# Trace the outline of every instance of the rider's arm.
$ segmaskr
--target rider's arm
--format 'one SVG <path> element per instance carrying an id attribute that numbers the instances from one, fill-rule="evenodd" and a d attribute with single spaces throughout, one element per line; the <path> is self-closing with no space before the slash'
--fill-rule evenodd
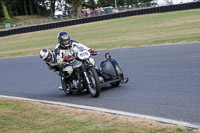
<path id="1" fill-rule="evenodd" d="M 90 48 L 80 43 L 78 43 L 79 46 L 84 48 L 86 50 L 90 50 Z"/>
<path id="2" fill-rule="evenodd" d="M 78 42 L 77 41 L 71 40 L 72 45 L 72 49 L 74 53 L 77 53 L 82 50 L 89 50 L 91 49 L 86 46 Z"/>
<path id="3" fill-rule="evenodd" d="M 58 66 L 56 57 L 55 52 L 56 51 L 52 51 L 53 53 L 53 58 L 52 56 L 53 60 L 49 62 L 46 62 L 48 69 L 56 71 L 59 71 L 59 67 Z"/>
<path id="4" fill-rule="evenodd" d="M 97 55 L 99 53 L 97 51 L 87 47 L 87 46 L 84 45 L 80 43 L 76 44 L 75 43 L 74 52 L 76 53 L 80 51 L 80 49 L 88 50 L 91 54 L 93 56 Z"/>
<path id="5" fill-rule="evenodd" d="M 61 53 L 60 51 L 59 44 L 55 47 L 55 51 L 54 49 L 55 53 L 55 55 L 57 63 L 57 65 L 62 65 L 63 63 L 63 58 L 64 58 Z"/>
<path id="6" fill-rule="evenodd" d="M 49 70 L 59 71 L 59 69 L 57 65 L 55 64 L 46 63 Z"/>
<path id="7" fill-rule="evenodd" d="M 58 66 L 56 57 L 55 52 L 55 51 L 56 50 L 52 51 L 53 55 L 52 58 L 54 59 L 50 60 L 52 61 L 46 62 L 48 69 L 56 71 L 59 71 L 59 67 Z"/>

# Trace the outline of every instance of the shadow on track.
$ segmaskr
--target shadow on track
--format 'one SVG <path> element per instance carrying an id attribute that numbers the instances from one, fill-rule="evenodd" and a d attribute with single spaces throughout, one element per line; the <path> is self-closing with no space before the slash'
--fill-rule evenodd
<path id="1" fill-rule="evenodd" d="M 92 98 L 94 97 L 91 97 L 91 96 L 88 90 L 84 92 L 74 92 L 71 94 L 65 94 L 65 92 L 62 92 L 64 93 L 60 96 L 63 97 L 83 97 L 87 96 Z M 112 85 L 105 85 L 107 86 L 103 86 L 101 89 L 101 93 L 107 92 L 113 90 L 113 89 L 117 89 L 121 88 L 121 86 L 115 87 L 110 86 Z"/>

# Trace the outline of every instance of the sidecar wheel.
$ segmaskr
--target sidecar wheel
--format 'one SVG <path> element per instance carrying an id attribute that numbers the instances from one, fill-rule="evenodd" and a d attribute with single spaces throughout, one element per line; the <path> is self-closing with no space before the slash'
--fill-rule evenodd
<path id="1" fill-rule="evenodd" d="M 120 82 L 113 82 L 115 83 L 111 83 L 112 88 L 113 87 L 115 87 L 119 86 Z"/>
<path id="2" fill-rule="evenodd" d="M 89 68 L 88 73 L 88 77 L 91 83 L 91 85 L 88 84 L 88 89 L 90 93 L 92 96 L 93 97 L 98 97 L 99 96 L 101 91 L 101 87 L 98 75 L 95 69 L 93 68 Z"/>

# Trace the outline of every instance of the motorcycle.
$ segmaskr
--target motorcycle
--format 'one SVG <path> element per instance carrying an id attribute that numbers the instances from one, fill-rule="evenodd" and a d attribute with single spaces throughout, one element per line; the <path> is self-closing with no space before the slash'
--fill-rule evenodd
<path id="1" fill-rule="evenodd" d="M 74 56 L 75 61 L 72 62 L 73 72 L 71 76 L 66 80 L 67 85 L 65 90 L 64 88 L 64 90 L 66 94 L 71 94 L 74 92 L 80 92 L 89 91 L 92 96 L 93 97 L 97 97 L 100 95 L 101 91 L 101 87 L 107 84 L 111 84 L 114 87 L 119 86 L 120 83 L 127 83 L 129 78 L 125 78 L 121 69 L 118 62 L 113 58 L 111 56 L 108 52 L 105 55 L 106 60 L 102 61 L 100 65 L 100 68 L 93 66 L 89 60 L 91 53 L 87 50 L 82 50 L 77 53 L 75 57 Z"/>

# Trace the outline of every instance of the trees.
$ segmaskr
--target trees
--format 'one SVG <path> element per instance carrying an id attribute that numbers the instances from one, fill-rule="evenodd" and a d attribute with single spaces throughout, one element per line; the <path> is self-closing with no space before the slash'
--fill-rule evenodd
<path id="1" fill-rule="evenodd" d="M 22 0 L 24 1 L 24 7 L 25 15 L 28 15 L 27 4 L 26 5 L 26 0 Z"/>
<path id="2" fill-rule="evenodd" d="M 10 20 L 11 19 L 6 6 L 5 5 L 3 0 L 0 0 L 1 5 L 3 9 L 4 17 L 5 20 Z"/>
<path id="3" fill-rule="evenodd" d="M 125 2 L 126 5 L 137 4 L 138 2 L 138 0 L 121 0 L 121 4 L 122 6 Z"/>
<path id="4" fill-rule="evenodd" d="M 49 16 L 47 15 L 51 14 L 51 16 L 54 16 L 56 8 L 61 9 L 61 7 L 64 14 L 66 13 L 67 15 L 66 11 L 70 9 L 70 13 L 72 11 L 73 14 L 77 14 L 80 16 L 81 16 L 81 12 L 82 6 L 88 8 L 93 9 L 97 7 L 106 7 L 111 6 L 115 7 L 115 1 L 116 1 L 118 6 L 124 6 L 125 4 L 129 5 L 133 4 L 137 4 L 139 2 L 143 2 L 152 1 L 150 0 L 98 0 L 96 5 L 95 0 L 59 0 L 0 0 L 0 10 L 2 10 L 0 13 L 0 17 L 3 17 L 5 21 L 11 19 L 11 17 L 21 15 L 33 15 L 33 14 Z M 57 2 L 60 2 L 62 6 L 55 7 L 57 6 Z"/>
<path id="5" fill-rule="evenodd" d="M 81 15 L 81 11 L 82 7 L 81 3 L 82 5 L 82 0 L 74 0 L 75 5 L 74 6 L 75 10 L 80 17 Z"/>
<path id="6" fill-rule="evenodd" d="M 17 4 L 17 0 L 11 0 L 13 1 L 5 0 L 6 5 L 8 12 L 10 16 L 11 17 L 15 15 L 16 14 L 18 14 L 16 6 Z"/>
<path id="7" fill-rule="evenodd" d="M 95 2 L 94 0 L 88 0 L 88 2 L 86 2 L 82 3 L 82 6 L 88 8 L 93 9 L 98 7 L 98 6 Z"/>
<path id="8" fill-rule="evenodd" d="M 115 0 L 98 0 L 98 5 L 102 7 L 113 6 L 115 5 Z M 117 1 L 118 3 L 118 0 Z"/>
<path id="9" fill-rule="evenodd" d="M 138 2 L 139 1 L 143 1 L 141 0 L 120 0 L 116 0 L 117 4 L 117 6 L 122 6 L 126 5 L 137 4 Z M 115 7 L 115 0 L 98 0 L 98 5 L 104 7 L 111 6 Z M 143 0 L 144 1 L 152 1 L 150 0 Z"/>
<path id="10" fill-rule="evenodd" d="M 51 16 L 54 16 L 55 10 L 55 4 L 56 0 L 50 0 L 50 6 Z"/>
<path id="11" fill-rule="evenodd" d="M 72 13 L 74 14 L 78 14 L 80 17 L 81 15 L 82 2 L 85 0 L 66 0 L 66 3 L 68 3 L 72 5 Z"/>
<path id="12" fill-rule="evenodd" d="M 56 0 L 0 0 L 0 10 L 4 11 L 2 12 L 4 13 L 0 12 L 0 17 L 3 17 L 5 21 L 6 20 L 7 20 L 14 16 L 28 15 L 32 15 L 36 14 L 41 15 L 46 15 L 47 13 L 46 7 L 48 6 L 47 2 L 51 3 L 51 10 L 53 15 L 55 6 L 55 1 L 58 1 Z"/>

